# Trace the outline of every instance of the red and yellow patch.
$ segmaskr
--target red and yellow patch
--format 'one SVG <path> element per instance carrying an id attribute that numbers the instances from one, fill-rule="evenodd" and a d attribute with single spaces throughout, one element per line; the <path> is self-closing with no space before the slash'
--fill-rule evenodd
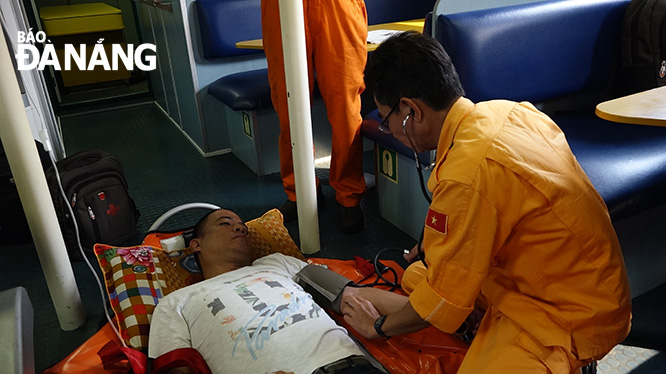
<path id="1" fill-rule="evenodd" d="M 425 223 L 426 226 L 444 235 L 448 235 L 448 215 L 436 211 L 430 208 L 428 212 L 427 217 Z"/>

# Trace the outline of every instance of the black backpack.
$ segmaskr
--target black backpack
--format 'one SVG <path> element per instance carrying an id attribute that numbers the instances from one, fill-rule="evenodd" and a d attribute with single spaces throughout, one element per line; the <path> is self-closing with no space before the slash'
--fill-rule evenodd
<path id="1" fill-rule="evenodd" d="M 622 59 L 621 78 L 622 94 L 629 94 L 666 85 L 666 0 L 632 0 L 627 9 L 621 29 L 621 45 Z"/>
<path id="2" fill-rule="evenodd" d="M 92 249 L 95 243 L 101 243 L 113 245 L 121 245 L 135 235 L 139 212 L 130 196 L 122 165 L 115 156 L 100 150 L 78 152 L 55 163 L 59 171 L 60 180 L 68 202 L 71 206 L 77 222 L 82 246 L 86 252 L 92 254 Z M 55 171 L 52 166 L 46 173 L 48 183 L 70 258 L 81 259 L 76 238 L 76 232 L 65 201 L 58 185 Z"/>

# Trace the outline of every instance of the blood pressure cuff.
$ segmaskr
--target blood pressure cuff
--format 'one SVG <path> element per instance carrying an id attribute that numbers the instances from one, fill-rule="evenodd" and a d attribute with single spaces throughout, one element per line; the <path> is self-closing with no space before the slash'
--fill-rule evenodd
<path id="1" fill-rule="evenodd" d="M 325 268 L 319 265 L 315 265 L 309 264 L 296 274 L 296 281 L 305 291 L 311 294 L 315 302 L 322 307 L 330 309 L 337 313 L 340 313 L 340 305 L 343 291 L 346 286 L 354 283 L 353 281 L 339 274 Z"/>

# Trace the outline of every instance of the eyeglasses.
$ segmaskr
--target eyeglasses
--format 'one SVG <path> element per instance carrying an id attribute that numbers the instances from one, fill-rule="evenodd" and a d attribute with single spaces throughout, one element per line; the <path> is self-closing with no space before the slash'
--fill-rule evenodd
<path id="1" fill-rule="evenodd" d="M 394 111 L 396 110 L 400 103 L 399 100 L 392 108 L 389 113 L 385 116 L 382 122 L 378 125 L 378 129 L 383 133 L 387 134 L 391 134 L 392 133 L 389 127 L 388 122 L 389 118 Z"/>

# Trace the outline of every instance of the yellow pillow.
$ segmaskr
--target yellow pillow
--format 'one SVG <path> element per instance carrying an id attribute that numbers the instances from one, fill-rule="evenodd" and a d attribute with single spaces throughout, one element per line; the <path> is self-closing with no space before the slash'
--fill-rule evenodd
<path id="1" fill-rule="evenodd" d="M 103 273 L 111 305 L 117 317 L 116 321 L 122 338 L 129 347 L 147 352 L 149 325 L 153 310 L 162 297 L 175 290 L 202 280 L 202 275 L 195 263 L 192 251 L 188 248 L 167 252 L 159 248 L 160 240 L 180 233 L 166 234 L 151 234 L 146 237 L 143 245 L 131 247 L 117 247 L 96 243 L 94 250 Z M 272 253 L 281 253 L 303 259 L 304 257 L 284 227 L 282 214 L 276 208 L 247 223 L 249 240 L 253 251 L 253 260 Z"/>
<path id="2" fill-rule="evenodd" d="M 290 236 L 288 231 L 283 224 L 283 214 L 277 209 L 272 209 L 261 216 L 246 223 L 248 230 L 248 235 L 253 252 L 253 260 L 274 253 L 280 253 L 298 258 L 305 261 L 305 258 Z"/>

